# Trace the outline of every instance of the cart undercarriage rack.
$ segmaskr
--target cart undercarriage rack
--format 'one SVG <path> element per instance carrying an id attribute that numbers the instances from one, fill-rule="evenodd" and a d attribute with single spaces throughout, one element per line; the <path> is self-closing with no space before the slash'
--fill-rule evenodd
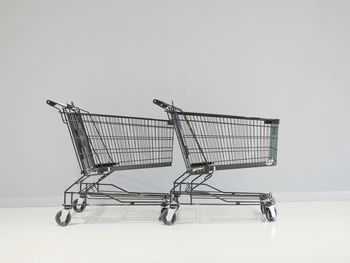
<path id="1" fill-rule="evenodd" d="M 62 226 L 68 225 L 71 220 L 70 210 L 73 208 L 78 213 L 83 211 L 88 204 L 88 200 L 94 199 L 101 202 L 96 205 L 155 205 L 165 207 L 170 203 L 169 193 L 157 193 L 131 192 L 116 185 L 103 181 L 114 172 L 118 173 L 124 170 L 153 168 L 171 166 L 173 155 L 173 142 L 174 132 L 173 125 L 167 120 L 96 114 L 90 113 L 71 104 L 63 104 L 47 100 L 47 104 L 56 108 L 59 112 L 63 122 L 67 125 L 70 136 L 80 168 L 82 176 L 64 191 L 64 198 L 63 209 L 57 213 L 55 218 L 57 223 Z M 113 201 L 110 203 L 103 203 L 103 200 Z"/>
<path id="2" fill-rule="evenodd" d="M 215 171 L 232 169 L 273 166 L 277 165 L 277 147 L 279 120 L 259 118 L 201 113 L 185 112 L 173 105 L 155 99 L 153 102 L 167 111 L 169 121 L 173 124 L 187 170 L 176 179 L 170 192 L 170 203 L 162 209 L 160 219 L 166 225 L 174 224 L 176 220 L 176 212 L 181 205 L 253 205 L 260 206 L 261 212 L 266 215 L 267 221 L 275 221 L 277 216 L 274 199 L 270 193 L 232 192 L 222 191 L 209 184 L 208 180 L 212 177 Z M 185 202 L 181 201 L 181 196 L 188 196 L 189 201 Z"/>

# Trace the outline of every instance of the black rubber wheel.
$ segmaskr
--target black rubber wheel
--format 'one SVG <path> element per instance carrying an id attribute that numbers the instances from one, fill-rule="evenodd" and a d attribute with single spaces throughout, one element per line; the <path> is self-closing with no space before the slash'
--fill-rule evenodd
<path id="1" fill-rule="evenodd" d="M 74 211 L 76 211 L 78 213 L 83 212 L 85 209 L 87 205 L 87 202 L 85 198 L 83 202 L 81 205 L 78 205 L 78 199 L 75 199 L 73 202 L 73 207 Z"/>
<path id="2" fill-rule="evenodd" d="M 265 205 L 261 205 L 260 208 L 262 213 L 265 214 L 266 214 L 266 210 L 267 210 Z"/>
<path id="3" fill-rule="evenodd" d="M 275 222 L 277 217 L 277 211 L 275 207 L 274 208 L 275 216 L 273 217 L 271 212 L 270 209 L 266 208 L 266 212 L 265 216 L 266 214 L 266 219 L 270 222 Z"/>
<path id="4" fill-rule="evenodd" d="M 161 219 L 163 211 L 167 209 L 166 207 L 162 207 L 161 210 L 159 218 L 159 221 L 162 221 L 162 219 Z"/>
<path id="5" fill-rule="evenodd" d="M 168 225 L 173 225 L 176 221 L 176 213 L 174 213 L 172 218 L 170 222 L 169 223 L 166 219 L 166 217 L 168 213 L 168 209 L 166 208 L 164 209 L 163 209 L 160 217 L 160 221 L 164 222 L 163 223 L 163 224 Z"/>
<path id="6" fill-rule="evenodd" d="M 61 219 L 62 211 L 60 211 L 56 214 L 55 219 L 57 224 L 61 226 L 66 226 L 70 223 L 71 219 L 71 215 L 72 214 L 68 213 L 66 218 L 65 221 L 61 221 Z"/>

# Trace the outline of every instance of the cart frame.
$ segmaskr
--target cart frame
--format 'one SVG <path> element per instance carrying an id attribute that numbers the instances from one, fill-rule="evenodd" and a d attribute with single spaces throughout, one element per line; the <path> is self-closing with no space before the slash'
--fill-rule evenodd
<path id="1" fill-rule="evenodd" d="M 174 127 L 182 154 L 186 167 L 186 171 L 176 178 L 170 191 L 170 203 L 167 208 L 162 210 L 161 219 L 164 224 L 170 225 L 176 221 L 176 212 L 180 205 L 251 205 L 260 206 L 261 212 L 266 215 L 267 221 L 275 221 L 277 214 L 274 198 L 271 193 L 255 192 L 240 192 L 222 191 L 208 182 L 216 170 L 235 169 L 244 168 L 273 166 L 277 165 L 277 147 L 279 119 L 272 119 L 201 113 L 185 112 L 173 105 L 154 99 L 153 102 L 165 110 Z M 188 197 L 186 202 L 181 200 L 183 196 Z"/>
<path id="2" fill-rule="evenodd" d="M 109 200 L 113 203 L 98 203 L 93 206 L 125 206 L 129 205 L 138 206 L 151 206 L 158 205 L 165 208 L 170 202 L 169 193 L 147 192 L 139 192 L 129 191 L 113 183 L 103 183 L 114 171 L 118 171 L 172 166 L 173 152 L 173 125 L 167 120 L 90 113 L 87 111 L 77 107 L 73 104 L 64 104 L 46 100 L 47 104 L 57 109 L 63 122 L 67 126 L 82 175 L 64 191 L 63 204 L 64 209 L 56 214 L 56 222 L 62 226 L 68 225 L 71 219 L 70 209 L 74 209 L 78 213 L 84 210 L 88 204 L 88 200 Z"/>

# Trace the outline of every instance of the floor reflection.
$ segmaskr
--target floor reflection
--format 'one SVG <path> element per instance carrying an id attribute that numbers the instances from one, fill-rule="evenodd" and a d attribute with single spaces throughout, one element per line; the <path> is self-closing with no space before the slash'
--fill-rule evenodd
<path id="1" fill-rule="evenodd" d="M 244 223 L 251 222 L 264 222 L 265 218 L 261 213 L 258 207 L 248 206 L 234 207 L 224 206 L 182 206 L 177 212 L 177 219 L 176 224 L 207 223 L 221 223 L 244 222 Z M 140 206 L 136 207 L 113 207 L 99 206 L 95 207 L 87 207 L 83 213 L 73 213 L 73 219 L 77 222 L 89 224 L 123 223 L 148 223 L 157 223 L 160 213 L 160 207 L 144 207 Z"/>

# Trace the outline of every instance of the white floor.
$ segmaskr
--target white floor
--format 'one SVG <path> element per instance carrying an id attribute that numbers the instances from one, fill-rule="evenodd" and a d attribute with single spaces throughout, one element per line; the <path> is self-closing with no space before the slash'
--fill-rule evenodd
<path id="1" fill-rule="evenodd" d="M 203 263 L 226 262 L 318 262 L 350 262 L 350 202 L 342 202 L 278 203 L 278 221 L 274 223 L 267 223 L 256 207 L 181 207 L 178 213 L 178 222 L 172 226 L 165 226 L 158 222 L 159 207 L 89 207 L 81 214 L 73 214 L 71 225 L 62 228 L 56 225 L 54 217 L 59 208 L 0 208 L 0 262 L 108 262 L 178 262 L 199 262 Z"/>

